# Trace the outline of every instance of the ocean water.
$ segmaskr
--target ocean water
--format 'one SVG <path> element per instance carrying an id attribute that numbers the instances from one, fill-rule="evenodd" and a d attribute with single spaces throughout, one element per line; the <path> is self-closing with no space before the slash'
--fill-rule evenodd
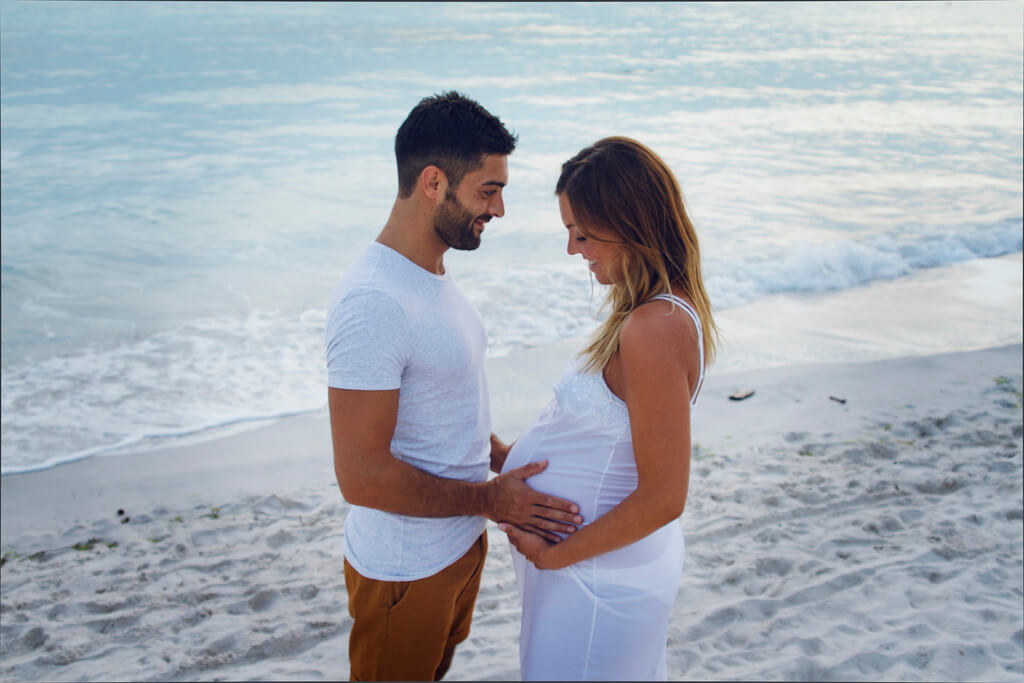
<path id="1" fill-rule="evenodd" d="M 561 162 L 592 141 L 612 133 L 635 136 L 662 155 L 678 175 L 700 235 L 706 282 L 719 311 L 781 293 L 838 291 L 966 260 L 1021 252 L 1024 124 L 1024 2 L 772 4 L 594 3 L 0 3 L 0 258 L 2 270 L 2 472 L 11 473 L 322 408 L 326 399 L 322 335 L 328 297 L 338 277 L 385 221 L 396 191 L 392 144 L 397 127 L 421 96 L 455 88 L 479 100 L 518 133 L 503 219 L 492 221 L 478 252 L 449 254 L 447 263 L 485 318 L 492 357 L 556 342 L 592 330 L 602 296 L 580 260 L 567 257 L 553 189 Z"/>

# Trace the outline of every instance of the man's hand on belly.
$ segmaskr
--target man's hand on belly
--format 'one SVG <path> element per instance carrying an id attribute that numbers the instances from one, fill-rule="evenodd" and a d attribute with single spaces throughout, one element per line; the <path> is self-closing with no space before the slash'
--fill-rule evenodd
<path id="1" fill-rule="evenodd" d="M 507 522 L 533 532 L 554 543 L 560 542 L 561 538 L 553 532 L 572 533 L 583 520 L 575 503 L 533 490 L 524 480 L 539 473 L 547 467 L 546 459 L 510 470 L 487 482 L 488 492 L 488 502 L 485 516 L 497 523 Z"/>

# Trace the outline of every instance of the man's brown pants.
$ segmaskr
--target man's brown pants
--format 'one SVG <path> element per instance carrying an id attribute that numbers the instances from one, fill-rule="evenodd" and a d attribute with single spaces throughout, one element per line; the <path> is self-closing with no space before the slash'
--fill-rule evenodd
<path id="1" fill-rule="evenodd" d="M 350 681 L 440 680 L 449 668 L 456 645 L 468 638 L 474 605 L 479 588 L 483 563 L 487 550 L 486 531 L 458 561 L 430 577 L 408 582 L 379 581 L 362 576 L 345 560 L 344 569 L 348 600 L 348 610 L 354 621 L 349 639 Z"/>

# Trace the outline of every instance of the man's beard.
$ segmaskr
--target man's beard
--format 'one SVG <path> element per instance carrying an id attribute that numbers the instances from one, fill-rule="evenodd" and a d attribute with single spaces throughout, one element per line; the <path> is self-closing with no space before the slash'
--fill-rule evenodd
<path id="1" fill-rule="evenodd" d="M 479 218 L 485 222 L 490 219 L 490 215 L 480 216 L 475 216 L 460 203 L 451 188 L 447 188 L 444 200 L 437 210 L 434 219 L 434 230 L 450 248 L 461 250 L 474 250 L 480 246 L 481 236 L 474 231 L 473 222 Z"/>

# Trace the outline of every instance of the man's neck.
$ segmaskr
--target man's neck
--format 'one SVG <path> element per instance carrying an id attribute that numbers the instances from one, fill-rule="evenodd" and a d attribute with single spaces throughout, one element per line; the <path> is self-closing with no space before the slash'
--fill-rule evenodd
<path id="1" fill-rule="evenodd" d="M 387 222 L 377 237 L 376 241 L 396 251 L 422 268 L 434 274 L 443 275 L 445 271 L 443 257 L 448 247 L 435 232 L 429 218 L 421 212 L 411 211 L 410 207 L 402 205 L 400 201 L 396 201 Z"/>

